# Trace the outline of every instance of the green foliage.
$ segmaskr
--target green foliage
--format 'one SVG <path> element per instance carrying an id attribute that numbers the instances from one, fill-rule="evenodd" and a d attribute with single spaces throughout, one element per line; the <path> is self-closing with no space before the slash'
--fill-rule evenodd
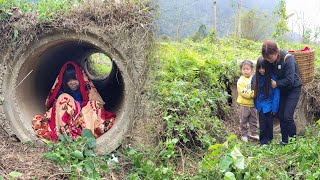
<path id="1" fill-rule="evenodd" d="M 271 36 L 273 27 L 273 18 L 267 13 L 258 11 L 257 9 L 252 9 L 248 11 L 244 11 L 241 16 L 241 37 L 249 40 L 256 41 L 260 41 L 266 39 L 266 38 Z"/>
<path id="2" fill-rule="evenodd" d="M 289 29 L 287 25 L 286 10 L 286 2 L 284 0 L 280 0 L 275 10 L 274 11 L 275 16 L 280 19 L 278 21 L 275 25 L 276 28 L 272 36 L 275 38 L 277 38 L 281 41 L 285 40 L 284 39 L 284 36 L 286 32 L 289 32 Z"/>
<path id="3" fill-rule="evenodd" d="M 217 144 L 212 145 L 208 148 L 209 152 L 204 156 L 203 160 L 199 163 L 200 167 L 199 174 L 202 177 L 216 177 L 219 179 L 241 179 L 245 174 L 241 171 L 245 169 L 245 161 L 247 161 L 241 153 L 239 149 L 240 144 L 235 142 L 236 136 L 232 134 L 225 143 L 221 144 L 217 143 Z"/>
<path id="4" fill-rule="evenodd" d="M 13 171 L 8 174 L 9 178 L 9 180 L 13 180 L 18 178 L 22 176 L 23 176 L 23 174 L 19 172 L 15 171 Z M 0 180 L 3 180 L 4 178 L 4 177 L 0 175 Z"/>
<path id="5" fill-rule="evenodd" d="M 9 179 L 12 180 L 20 177 L 24 175 L 23 174 L 19 172 L 13 171 L 9 173 Z"/>
<path id="6" fill-rule="evenodd" d="M 102 53 L 95 53 L 89 56 L 87 63 L 88 67 L 88 69 L 92 75 L 98 78 L 105 78 L 111 72 L 112 68 L 112 60 L 106 55 Z"/>
<path id="7" fill-rule="evenodd" d="M 13 7 L 17 7 L 23 12 L 30 12 L 31 10 L 32 4 L 34 3 L 29 2 L 26 0 L 0 0 L 0 6 L 1 10 L 7 10 L 12 8 Z"/>
<path id="8" fill-rule="evenodd" d="M 283 147 L 278 144 L 279 138 L 277 136 L 271 145 L 259 147 L 254 143 L 240 143 L 233 135 L 223 143 L 223 137 L 227 137 L 220 115 L 228 112 L 228 105 L 226 101 L 228 97 L 227 90 L 228 85 L 236 80 L 239 74 L 239 62 L 245 59 L 255 60 L 260 56 L 261 44 L 248 40 L 233 38 L 219 39 L 211 38 L 210 33 L 208 38 L 203 39 L 200 44 L 187 40 L 181 43 L 171 42 L 165 42 L 159 43 L 159 49 L 154 58 L 159 62 L 154 64 L 151 92 L 155 110 L 155 117 L 161 116 L 165 125 L 162 139 L 174 139 L 178 140 L 172 152 L 174 157 L 166 159 L 157 157 L 166 146 L 160 146 L 140 152 L 132 151 L 129 158 L 133 165 L 129 177 L 133 179 L 159 179 L 163 178 L 184 179 L 223 179 L 289 179 L 293 176 L 297 179 L 316 179 L 320 176 L 315 164 L 319 164 L 319 148 L 319 126 L 309 128 L 304 137 L 299 137 L 287 146 Z M 190 168 L 189 172 L 176 170 L 179 166 L 179 147 L 188 148 L 192 154 L 201 153 L 201 148 L 210 148 L 202 160 L 197 156 L 190 160 L 185 164 L 198 162 L 198 166 Z M 280 44 L 280 48 L 293 49 L 302 49 L 306 44 L 295 44 L 284 42 Z M 173 176 L 164 175 L 160 173 L 162 168 L 168 168 Z M 320 48 L 309 45 L 318 52 Z M 154 172 L 150 172 L 150 169 L 161 168 Z M 319 64 L 318 56 L 315 64 Z M 193 174 L 196 169 L 198 174 Z M 305 148 L 299 149 L 301 145 Z M 164 141 L 159 143 L 163 145 Z"/>
<path id="9" fill-rule="evenodd" d="M 311 38 L 312 30 L 310 28 L 306 28 L 306 29 L 303 35 L 303 43 L 309 43 Z"/>
<path id="10" fill-rule="evenodd" d="M 38 15 L 39 19 L 43 21 L 50 21 L 54 19 L 54 15 L 58 14 L 59 13 L 67 11 L 73 6 L 78 4 L 83 0 L 41 0 L 36 3 L 36 8 Z"/>
<path id="11" fill-rule="evenodd" d="M 207 42 L 212 43 L 217 43 L 219 41 L 218 36 L 218 35 L 217 31 L 212 30 L 214 31 L 210 31 L 208 35 Z"/>
<path id="12" fill-rule="evenodd" d="M 315 79 L 320 79 L 320 47 L 318 46 L 319 47 L 314 50 L 316 50 L 315 65 L 315 73 L 314 75 Z"/>
<path id="13" fill-rule="evenodd" d="M 238 59 L 256 59 L 258 56 L 258 44 L 251 41 L 230 39 L 224 39 L 213 44 L 211 40 L 208 38 L 201 43 L 197 43 L 187 40 L 182 43 L 160 43 L 161 48 L 156 54 L 154 58 L 159 60 L 159 69 L 153 70 L 155 71 L 152 89 L 154 101 L 159 110 L 157 113 L 161 114 L 166 125 L 164 137 L 177 138 L 181 142 L 189 147 L 201 147 L 205 148 L 218 138 L 225 137 L 225 131 L 221 120 L 222 116 L 228 113 L 228 106 L 227 101 L 230 96 L 227 92 L 228 86 L 235 80 L 239 73 Z M 244 49 L 239 50 L 239 46 Z"/>
<path id="14" fill-rule="evenodd" d="M 17 11 L 20 11 L 20 13 L 33 13 L 38 15 L 39 20 L 44 22 L 48 22 L 53 20 L 57 14 L 68 11 L 71 7 L 76 5 L 78 4 L 83 0 L 40 0 L 36 3 L 33 3 L 26 0 L 0 0 L 0 20 L 2 20 L 10 18 L 13 13 L 13 8 L 17 8 Z"/>
<path id="15" fill-rule="evenodd" d="M 195 42 L 198 42 L 202 40 L 206 37 L 207 37 L 208 34 L 206 26 L 203 24 L 199 27 L 199 28 L 197 32 L 190 37 L 191 40 Z"/>
<path id="16" fill-rule="evenodd" d="M 6 19 L 7 19 L 13 15 L 12 7 L 18 7 L 21 12 L 23 13 L 32 11 L 33 5 L 33 3 L 29 2 L 26 0 L 0 0 L 0 21 Z"/>
<path id="17" fill-rule="evenodd" d="M 106 163 L 106 160 L 102 158 L 97 156 L 93 150 L 96 144 L 96 141 L 90 129 L 84 129 L 82 132 L 82 136 L 79 136 L 77 139 L 73 140 L 68 136 L 59 134 L 59 142 L 56 143 L 48 142 L 49 148 L 49 153 L 44 154 L 44 158 L 50 159 L 61 166 L 65 172 L 71 174 L 71 179 L 78 179 L 79 177 L 83 177 L 95 179 L 100 179 L 100 177 L 103 173 L 108 171 L 109 169 Z"/>
<path id="18" fill-rule="evenodd" d="M 304 135 L 291 140 L 289 144 L 285 146 L 281 146 L 277 142 L 273 142 L 271 145 L 257 146 L 251 143 L 238 143 L 237 140 L 230 141 L 230 139 L 223 144 L 216 144 L 209 147 L 209 151 L 200 163 L 199 175 L 196 177 L 204 179 L 212 177 L 217 177 L 217 179 L 296 179 L 320 179 L 320 172 L 318 165 L 320 162 L 320 132 L 319 134 L 320 126 L 320 120 L 319 123 L 308 128 L 307 129 Z M 239 149 L 243 150 L 240 153 Z"/>
<path id="19" fill-rule="evenodd" d="M 127 178 L 131 180 L 144 179 L 172 179 L 174 176 L 175 167 L 174 163 L 169 163 L 177 157 L 175 150 L 176 143 L 178 142 L 178 139 L 170 139 L 162 142 L 156 147 L 152 149 L 147 149 L 143 152 L 138 152 L 134 149 L 130 149 L 126 150 L 125 156 L 129 159 L 126 159 L 131 162 L 131 170 Z"/>
<path id="20" fill-rule="evenodd" d="M 286 177 L 288 179 L 320 179 L 320 171 L 317 165 L 320 163 L 319 156 L 320 158 L 320 140 L 319 142 L 320 135 L 319 131 L 320 127 L 319 125 L 315 125 L 308 128 L 304 136 L 298 137 L 290 142 L 289 145 L 282 147 L 277 144 L 273 144 L 270 146 L 265 146 L 261 148 L 253 148 L 250 153 L 248 149 L 243 153 L 254 157 L 249 165 L 250 171 L 250 177 L 260 175 L 262 179 L 277 179 L 282 177 Z M 270 173 L 271 170 L 274 173 Z"/>
<path id="21" fill-rule="evenodd" d="M 222 116 L 229 112 L 227 101 L 229 97 L 227 90 L 229 83 L 234 83 L 239 73 L 238 59 L 256 59 L 261 45 L 250 41 L 239 39 L 220 39 L 216 38 L 215 34 L 211 33 L 208 38 L 204 39 L 201 43 L 197 43 L 187 40 L 182 43 L 168 42 L 160 43 L 158 51 L 154 55 L 155 61 L 152 72 L 151 92 L 152 100 L 154 103 L 155 112 L 154 116 L 160 116 L 164 122 L 165 126 L 164 133 L 158 146 L 151 148 L 153 149 L 146 148 L 142 151 L 137 151 L 130 148 L 124 155 L 131 164 L 130 173 L 127 179 L 194 179 L 189 174 L 197 175 L 195 171 L 191 172 L 180 172 L 176 170 L 179 166 L 181 156 L 184 151 L 180 148 L 191 148 L 190 156 L 195 159 L 194 166 L 197 166 L 196 152 L 201 154 L 201 149 L 209 147 L 209 145 L 220 141 L 227 136 L 223 124 Z M 240 157 L 236 157 L 237 161 L 229 167 L 241 167 Z M 230 149 L 230 155 L 234 155 L 238 151 Z M 188 161 L 186 166 L 192 163 Z M 226 171 L 226 178 L 229 176 Z"/>

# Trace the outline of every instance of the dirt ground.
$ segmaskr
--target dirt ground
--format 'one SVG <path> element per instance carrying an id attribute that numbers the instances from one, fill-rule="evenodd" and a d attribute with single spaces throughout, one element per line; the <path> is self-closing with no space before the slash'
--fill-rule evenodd
<path id="1" fill-rule="evenodd" d="M 23 144 L 19 142 L 15 137 L 9 137 L 0 127 L 0 175 L 4 177 L 4 179 L 9 179 L 9 173 L 14 171 L 22 173 L 21 179 L 32 179 L 36 176 L 36 179 L 62 179 L 66 176 L 62 170 L 60 170 L 58 166 L 43 158 L 42 159 L 42 155 L 46 152 L 46 148 L 42 145 L 37 145 L 30 143 Z"/>

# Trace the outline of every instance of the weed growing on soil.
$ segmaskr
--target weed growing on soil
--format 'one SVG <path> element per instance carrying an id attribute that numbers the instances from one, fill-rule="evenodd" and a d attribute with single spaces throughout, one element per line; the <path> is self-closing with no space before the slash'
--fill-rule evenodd
<path id="1" fill-rule="evenodd" d="M 245 163 L 246 159 L 241 153 L 239 149 L 240 144 L 236 142 L 237 135 L 231 135 L 227 140 L 227 141 L 222 144 L 217 143 L 217 144 L 212 145 L 208 148 L 209 152 L 205 155 L 203 159 L 200 163 L 199 175 L 203 177 L 218 177 L 226 179 L 233 179 L 239 176 L 239 172 L 245 168 Z"/>
<path id="2" fill-rule="evenodd" d="M 131 166 L 127 177 L 132 180 L 137 179 L 171 179 L 174 177 L 175 165 L 170 162 L 173 158 L 174 160 L 177 156 L 175 149 L 176 144 L 178 141 L 178 139 L 169 139 L 164 142 L 161 142 L 156 148 L 152 149 L 147 149 L 143 152 L 138 152 L 133 149 L 127 149 L 124 154 L 127 159 L 126 160 L 130 162 Z M 149 157 L 154 157 L 150 160 Z"/>
<path id="3" fill-rule="evenodd" d="M 55 17 L 56 14 L 70 10 L 72 6 L 76 6 L 79 5 L 82 0 L 40 0 L 36 5 L 37 12 L 38 14 L 39 20 L 46 22 L 52 21 Z"/>
<path id="4" fill-rule="evenodd" d="M 29 1 L 25 0 L 9 0 L 5 1 L 0 1 L 0 20 L 5 20 L 10 18 L 18 18 L 24 13 L 36 12 L 40 21 L 47 22 L 52 21 L 57 14 L 70 10 L 72 6 L 75 6 L 79 4 L 82 0 L 41 0 L 36 3 L 33 3 Z"/>
<path id="5" fill-rule="evenodd" d="M 282 146 L 276 142 L 274 142 L 270 145 L 261 146 L 254 144 L 241 142 L 232 135 L 224 144 L 215 144 L 209 147 L 208 151 L 200 163 L 199 173 L 196 177 L 200 179 L 206 179 L 212 177 L 216 177 L 216 179 L 228 179 L 232 180 L 239 179 L 318 179 L 320 176 L 320 171 L 318 167 L 320 154 L 319 151 L 320 146 L 319 143 L 320 132 L 319 134 L 320 125 L 314 125 L 306 129 L 306 135 L 292 139 L 288 145 Z"/>
<path id="6" fill-rule="evenodd" d="M 239 140 L 235 135 L 231 135 L 224 143 L 217 143 L 209 146 L 208 150 L 204 154 L 202 158 L 193 153 L 193 161 L 189 159 L 185 159 L 187 153 L 180 154 L 176 143 L 178 139 L 166 141 L 168 143 L 159 143 L 163 145 L 152 149 L 147 149 L 140 152 L 130 149 L 124 154 L 125 160 L 130 163 L 128 179 L 213 179 L 226 179 L 230 180 L 243 179 L 320 179 L 320 171 L 318 167 L 320 154 L 320 123 L 307 128 L 304 135 L 291 140 L 289 144 L 285 146 L 281 146 L 278 142 L 280 138 L 276 137 L 272 144 L 261 146 L 253 142 L 246 143 Z M 180 168 L 192 164 L 194 165 L 188 169 Z"/>
<path id="7" fill-rule="evenodd" d="M 13 171 L 8 174 L 8 178 L 9 180 L 13 180 L 22 176 L 23 176 L 23 174 L 19 172 Z M 0 180 L 3 180 L 4 178 L 4 177 L 0 175 Z"/>
<path id="8" fill-rule="evenodd" d="M 87 178 L 98 179 L 105 173 L 109 170 L 106 159 L 102 157 L 98 157 L 95 153 L 93 149 L 96 144 L 95 138 L 90 130 L 84 129 L 81 136 L 79 136 L 76 140 L 72 140 L 69 136 L 59 134 L 59 143 L 48 142 L 49 148 L 49 152 L 43 155 L 43 157 L 51 160 L 57 163 L 63 169 L 66 174 L 70 174 L 71 179 L 75 179 L 87 177 Z"/>

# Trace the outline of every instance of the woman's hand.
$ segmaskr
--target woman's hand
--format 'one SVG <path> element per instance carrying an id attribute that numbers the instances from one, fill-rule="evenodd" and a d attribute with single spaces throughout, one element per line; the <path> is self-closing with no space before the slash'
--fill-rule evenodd
<path id="1" fill-rule="evenodd" d="M 271 81 L 272 88 L 276 88 L 277 86 L 276 81 L 272 80 Z"/>

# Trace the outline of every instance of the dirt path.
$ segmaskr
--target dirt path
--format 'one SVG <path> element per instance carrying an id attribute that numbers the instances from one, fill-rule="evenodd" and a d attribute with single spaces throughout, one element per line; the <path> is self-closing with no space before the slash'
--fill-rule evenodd
<path id="1" fill-rule="evenodd" d="M 4 177 L 4 179 L 9 179 L 8 173 L 15 171 L 22 173 L 21 179 L 31 179 L 35 177 L 38 179 L 63 179 L 64 175 L 63 171 L 59 169 L 56 165 L 45 159 L 41 157 L 46 151 L 45 147 L 40 145 L 30 144 L 23 144 L 19 142 L 14 138 L 9 137 L 1 128 L 0 130 L 0 175 Z"/>

